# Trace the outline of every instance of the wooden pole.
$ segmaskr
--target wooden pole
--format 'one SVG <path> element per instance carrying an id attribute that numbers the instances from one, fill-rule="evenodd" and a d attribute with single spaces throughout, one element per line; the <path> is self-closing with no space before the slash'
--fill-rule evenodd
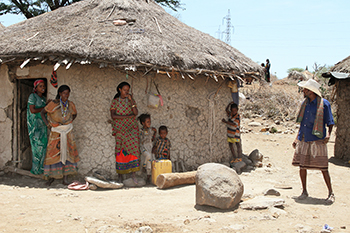
<path id="1" fill-rule="evenodd" d="M 27 176 L 40 179 L 43 179 L 43 175 L 37 175 L 33 174 L 29 171 L 18 168 L 16 168 L 11 166 L 8 166 L 4 167 L 4 169 L 5 173 L 9 172 L 16 173 L 18 174 Z"/>
<path id="2" fill-rule="evenodd" d="M 156 182 L 157 187 L 161 189 L 165 189 L 171 187 L 178 186 L 176 185 L 190 184 L 194 184 L 195 182 L 196 171 L 191 171 L 193 172 L 174 173 L 166 173 L 158 175 Z"/>

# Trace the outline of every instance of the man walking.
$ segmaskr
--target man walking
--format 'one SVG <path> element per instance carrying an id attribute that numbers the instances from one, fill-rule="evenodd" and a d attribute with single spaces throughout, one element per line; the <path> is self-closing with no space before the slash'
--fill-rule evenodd
<path id="1" fill-rule="evenodd" d="M 311 80 L 299 82 L 298 86 L 302 87 L 305 99 L 301 106 L 299 113 L 296 121 L 301 123 L 297 137 L 292 145 L 295 150 L 292 165 L 300 167 L 300 177 L 303 189 L 302 194 L 297 198 L 301 200 L 307 198 L 308 194 L 306 186 L 307 169 L 314 169 L 321 170 L 329 193 L 325 203 L 331 204 L 335 201 L 335 197 L 332 188 L 330 176 L 328 170 L 328 162 L 327 143 L 330 137 L 334 123 L 330 103 L 325 99 L 323 99 L 319 90 L 320 84 L 311 78 Z M 329 128 L 327 133 L 326 126 Z"/>

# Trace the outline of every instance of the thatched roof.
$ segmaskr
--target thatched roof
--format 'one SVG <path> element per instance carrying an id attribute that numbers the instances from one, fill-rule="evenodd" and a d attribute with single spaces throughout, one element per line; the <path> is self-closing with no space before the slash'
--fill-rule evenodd
<path id="1" fill-rule="evenodd" d="M 0 23 L 0 31 L 5 29 L 5 26 Z"/>
<path id="2" fill-rule="evenodd" d="M 334 65 L 334 66 L 331 70 L 331 72 L 348 73 L 350 73 L 350 56 L 346 58 Z"/>
<path id="3" fill-rule="evenodd" d="M 217 72 L 230 74 L 233 72 L 238 75 L 248 72 L 261 71 L 260 66 L 229 45 L 207 34 L 188 26 L 169 14 L 152 0 L 84 0 L 35 17 L 7 27 L 0 32 L 0 63 L 15 59 L 21 61 L 31 59 L 42 60 L 48 58 L 52 61 L 67 65 L 73 60 L 82 64 L 99 63 L 100 67 L 109 66 L 120 67 L 133 65 L 138 66 L 160 67 L 166 70 L 181 71 L 189 73 L 194 70 L 212 73 Z M 127 24 L 122 26 L 114 26 L 113 21 L 119 19 L 126 19 L 118 22 Z"/>

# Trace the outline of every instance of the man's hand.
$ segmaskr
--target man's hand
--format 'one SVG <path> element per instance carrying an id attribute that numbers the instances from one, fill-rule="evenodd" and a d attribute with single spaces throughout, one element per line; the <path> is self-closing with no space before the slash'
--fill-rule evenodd
<path id="1" fill-rule="evenodd" d="M 295 149 L 297 144 L 297 140 L 296 140 L 292 143 L 292 147 Z"/>
<path id="2" fill-rule="evenodd" d="M 329 141 L 330 137 L 328 136 L 326 136 L 323 140 L 323 141 L 326 145 Z"/>

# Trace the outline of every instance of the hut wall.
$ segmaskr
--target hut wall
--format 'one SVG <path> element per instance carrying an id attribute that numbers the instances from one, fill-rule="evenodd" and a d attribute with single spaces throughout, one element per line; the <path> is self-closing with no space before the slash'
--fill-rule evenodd
<path id="1" fill-rule="evenodd" d="M 187 170 L 192 170 L 207 162 L 229 162 L 231 154 L 226 141 L 226 127 L 220 120 L 226 116 L 224 109 L 231 100 L 230 89 L 224 83 L 214 100 L 214 96 L 222 81 L 218 83 L 210 78 L 207 83 L 207 77 L 195 77 L 194 81 L 186 77 L 185 81 L 180 77 L 169 79 L 167 75 L 157 75 L 155 81 L 158 85 L 164 101 L 164 105 L 158 109 L 151 109 L 147 107 L 147 96 L 145 92 L 147 85 L 147 76 L 149 81 L 155 74 L 150 74 L 143 78 L 141 73 L 128 72 L 136 78 L 126 77 L 126 74 L 110 68 L 99 68 L 93 65 L 79 65 L 75 64 L 68 70 L 61 67 L 57 71 L 59 85 L 66 84 L 71 87 L 70 100 L 74 102 L 77 108 L 78 115 L 74 123 L 73 133 L 75 138 L 81 160 L 78 164 L 80 173 L 84 175 L 97 170 L 111 177 L 115 176 L 115 162 L 114 152 L 115 140 L 112 134 L 111 118 L 109 108 L 117 86 L 121 81 L 126 81 L 132 84 L 132 90 L 140 114 L 146 112 L 151 113 L 152 125 L 157 128 L 161 125 L 166 125 L 169 130 L 168 138 L 172 141 L 171 156 L 172 161 L 183 161 Z M 49 78 L 52 70 L 52 66 L 39 64 L 35 66 L 29 66 L 29 77 L 34 78 Z M 54 99 L 56 92 L 49 84 L 48 98 Z M 152 93 L 157 91 L 152 84 Z"/>
<path id="2" fill-rule="evenodd" d="M 12 157 L 12 129 L 13 121 L 12 117 L 13 95 L 13 84 L 9 81 L 8 70 L 7 65 L 0 65 L 0 84 L 1 82 L 0 89 L 0 169 L 7 163 L 5 162 L 11 161 Z"/>
<path id="3" fill-rule="evenodd" d="M 338 80 L 337 94 L 337 103 L 338 107 L 337 114 L 337 127 L 335 145 L 335 149 L 334 153 L 336 158 L 339 158 L 345 160 L 350 160 L 350 129 L 349 125 L 350 113 L 349 102 L 350 104 L 350 79 L 343 80 Z"/>

